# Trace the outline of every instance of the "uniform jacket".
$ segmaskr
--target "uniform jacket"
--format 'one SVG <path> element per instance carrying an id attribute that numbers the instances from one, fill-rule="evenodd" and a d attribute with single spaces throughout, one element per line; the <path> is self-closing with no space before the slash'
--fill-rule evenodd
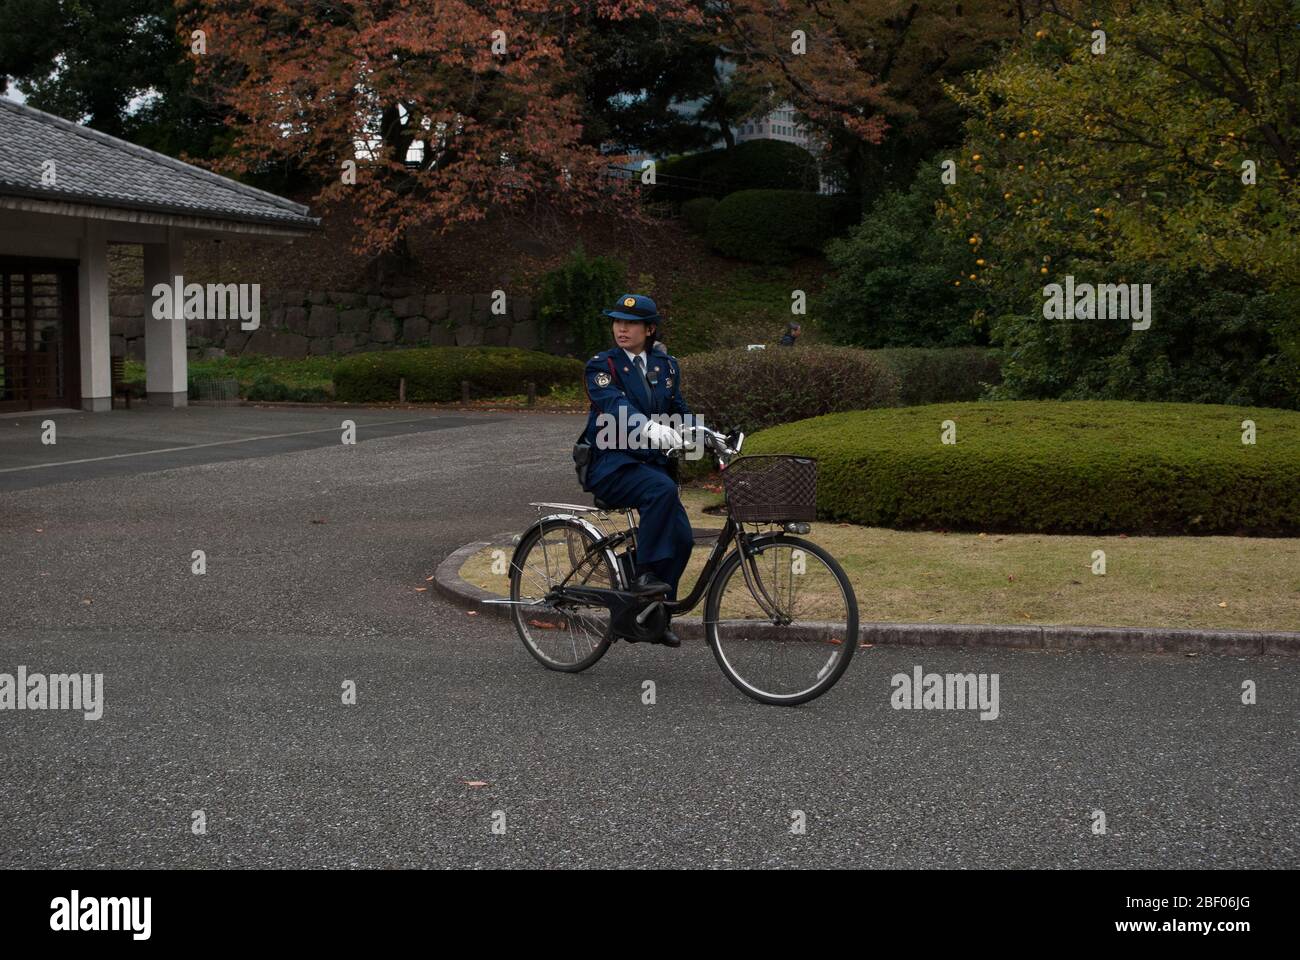
<path id="1" fill-rule="evenodd" d="M 616 429 L 620 421 L 620 408 L 625 408 L 629 434 L 642 423 L 648 414 L 674 414 L 685 417 L 691 412 L 682 395 L 679 362 L 673 357 L 651 350 L 646 351 L 647 377 L 655 381 L 647 387 L 625 351 L 617 346 L 594 356 L 585 367 L 585 387 L 591 403 L 587 425 L 581 439 L 592 446 L 586 489 L 591 490 L 599 481 L 624 465 L 641 462 L 667 466 L 668 458 L 666 452 L 647 448 L 598 449 L 596 442 L 600 430 L 598 419 L 601 414 L 609 414 Z"/>

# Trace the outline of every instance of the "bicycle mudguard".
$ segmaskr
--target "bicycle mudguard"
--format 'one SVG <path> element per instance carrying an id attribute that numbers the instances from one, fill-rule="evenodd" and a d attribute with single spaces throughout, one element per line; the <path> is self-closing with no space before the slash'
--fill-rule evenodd
<path id="1" fill-rule="evenodd" d="M 522 560 L 520 552 L 531 534 L 539 528 L 547 526 L 575 525 L 581 528 L 592 538 L 593 542 L 599 542 L 608 539 L 603 531 L 579 514 L 553 514 L 539 518 L 519 535 L 511 559 L 511 568 L 518 567 Z M 625 585 L 628 581 L 616 555 L 608 547 L 605 551 L 607 560 L 616 577 L 620 578 L 621 585 Z"/>

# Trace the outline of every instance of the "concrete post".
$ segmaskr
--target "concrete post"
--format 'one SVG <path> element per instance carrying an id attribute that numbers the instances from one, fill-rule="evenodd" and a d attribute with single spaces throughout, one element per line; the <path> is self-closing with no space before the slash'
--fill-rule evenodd
<path id="1" fill-rule="evenodd" d="M 161 299 L 154 296 L 155 285 L 162 284 L 174 289 L 175 278 L 183 273 L 183 248 L 179 232 L 169 228 L 166 243 L 143 244 L 143 263 L 145 306 L 145 341 L 146 385 L 149 404 L 176 407 L 186 406 L 188 402 L 186 332 L 183 303 L 163 300 L 158 312 L 162 314 L 161 318 L 155 317 L 155 305 Z"/>
<path id="2" fill-rule="evenodd" d="M 106 230 L 103 222 L 87 220 L 77 242 L 78 270 L 78 312 L 81 396 L 81 409 L 92 412 L 110 411 L 112 407 L 110 337 Z"/>

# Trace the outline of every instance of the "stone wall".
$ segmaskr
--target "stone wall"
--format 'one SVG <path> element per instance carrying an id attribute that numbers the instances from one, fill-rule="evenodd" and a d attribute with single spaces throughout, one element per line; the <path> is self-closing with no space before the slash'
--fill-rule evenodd
<path id="1" fill-rule="evenodd" d="M 236 356 L 246 353 L 293 358 L 315 355 L 344 354 L 416 346 L 445 345 L 470 346 L 507 346 L 565 352 L 568 345 L 562 331 L 557 331 L 542 345 L 531 302 L 526 296 L 509 299 L 506 315 L 492 315 L 489 294 L 415 294 L 407 296 L 384 296 L 342 292 L 262 290 L 260 328 L 253 332 L 242 331 L 238 320 L 188 320 L 189 357 Z M 113 296 L 110 301 L 112 353 L 144 361 L 144 318 L 148 298 L 143 294 Z"/>

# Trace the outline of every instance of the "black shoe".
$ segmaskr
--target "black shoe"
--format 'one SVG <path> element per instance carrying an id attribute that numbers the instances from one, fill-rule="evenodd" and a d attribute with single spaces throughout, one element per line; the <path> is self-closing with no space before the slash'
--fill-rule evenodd
<path id="1" fill-rule="evenodd" d="M 666 646 L 675 648 L 681 646 L 681 639 L 670 629 L 666 629 L 658 642 Z"/>
<path id="2" fill-rule="evenodd" d="M 666 594 L 670 591 L 670 586 L 649 572 L 643 572 L 634 579 L 630 587 L 631 592 L 638 595 Z"/>

